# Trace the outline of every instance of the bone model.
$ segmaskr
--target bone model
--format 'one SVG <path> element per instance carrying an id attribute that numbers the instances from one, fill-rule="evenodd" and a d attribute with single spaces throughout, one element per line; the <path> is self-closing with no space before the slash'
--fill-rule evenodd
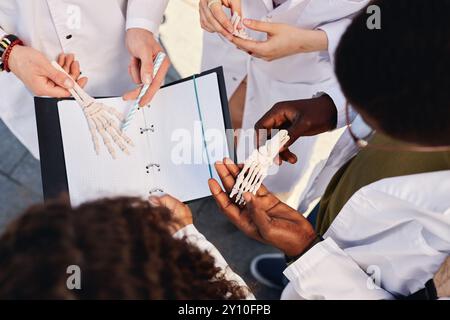
<path id="1" fill-rule="evenodd" d="M 100 145 L 98 140 L 97 133 L 102 138 L 103 142 L 113 159 L 116 159 L 116 151 L 113 146 L 113 143 L 121 149 L 125 154 L 129 154 L 128 146 L 133 146 L 132 140 L 124 134 L 120 128 L 120 124 L 123 120 L 123 115 L 114 108 L 98 102 L 90 96 L 72 79 L 74 83 L 73 89 L 69 89 L 70 92 L 82 109 L 86 118 L 94 146 L 94 150 L 98 156 L 100 152 Z M 57 62 L 53 61 L 52 64 L 56 69 L 64 73 L 71 78 L 70 76 Z"/>
<path id="2" fill-rule="evenodd" d="M 236 196 L 235 202 L 241 205 L 245 203 L 243 196 L 244 193 L 249 192 L 253 193 L 255 195 L 261 186 L 264 179 L 267 177 L 268 171 L 282 147 L 290 140 L 287 130 L 281 130 L 270 140 L 266 142 L 266 144 L 258 149 L 255 149 L 248 159 L 245 161 L 243 169 L 238 176 L 235 184 L 230 195 L 230 199 Z"/>
<path id="3" fill-rule="evenodd" d="M 241 22 L 242 20 L 242 18 L 235 12 L 232 17 L 231 20 L 232 25 L 233 23 L 233 35 L 242 39 L 247 40 L 252 40 L 252 39 L 245 30 L 242 26 Z M 238 27 L 241 26 L 241 28 Z"/>

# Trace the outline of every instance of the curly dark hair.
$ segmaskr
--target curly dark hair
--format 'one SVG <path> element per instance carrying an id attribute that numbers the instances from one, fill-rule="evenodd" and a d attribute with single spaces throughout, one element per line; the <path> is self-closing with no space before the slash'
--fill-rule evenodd
<path id="1" fill-rule="evenodd" d="M 336 52 L 336 73 L 345 95 L 358 111 L 372 119 L 379 129 L 395 138 L 410 142 L 433 146 L 450 144 L 450 0 L 375 0 L 369 4 L 379 6 L 381 15 L 381 29 L 369 30 L 367 23 L 369 16 L 364 10 L 355 18 L 343 36 Z"/>
<path id="2" fill-rule="evenodd" d="M 213 299 L 240 299 L 245 297 L 245 290 L 234 282 L 228 281 L 221 276 L 220 269 L 215 266 L 213 257 L 184 240 L 175 239 L 169 231 L 169 226 L 175 224 L 168 209 L 152 207 L 148 202 L 133 198 L 104 199 L 72 209 L 67 200 L 61 200 L 31 207 L 18 219 L 10 224 L 0 239 L 0 299 Z M 81 290 L 68 290 L 66 283 L 69 276 L 66 272 L 69 265 L 78 265 L 81 270 Z"/>

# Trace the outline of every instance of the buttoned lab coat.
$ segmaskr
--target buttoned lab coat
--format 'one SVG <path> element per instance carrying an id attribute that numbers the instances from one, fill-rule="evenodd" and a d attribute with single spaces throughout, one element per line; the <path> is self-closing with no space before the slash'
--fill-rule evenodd
<path id="1" fill-rule="evenodd" d="M 83 75 L 90 78 L 86 88 L 88 93 L 94 96 L 114 96 L 121 95 L 134 86 L 128 74 L 129 55 L 125 45 L 125 31 L 130 28 L 143 28 L 157 34 L 168 0 L 97 0 L 93 1 L 83 0 L 0 0 L 0 38 L 7 34 L 14 34 L 21 38 L 25 44 L 42 52 L 49 59 L 54 61 L 61 52 L 74 53 L 80 64 Z M 33 96 L 12 73 L 2 72 L 0 76 L 0 116 L 9 128 L 37 159 L 39 155 Z"/>
<path id="2" fill-rule="evenodd" d="M 256 122 L 277 102 L 289 100 L 310 98 L 317 94 L 326 93 L 332 98 L 338 109 L 338 127 L 345 125 L 345 100 L 334 75 L 333 61 L 334 53 L 342 35 L 351 21 L 351 17 L 368 3 L 368 0 L 288 0 L 274 10 L 272 0 L 243 0 L 243 17 L 288 24 L 307 29 L 321 29 L 326 32 L 329 40 L 329 51 L 295 55 L 270 62 L 255 58 L 237 49 L 224 38 L 216 34 L 205 33 L 202 68 L 206 69 L 220 65 L 224 66 L 228 94 L 230 98 L 243 79 L 247 76 L 247 90 L 243 123 L 243 129 L 253 128 Z M 311 181 L 320 169 L 316 168 L 317 164 L 325 162 L 341 131 L 316 137 L 303 137 L 292 147 L 292 151 L 298 155 L 300 161 L 295 165 L 283 164 L 276 175 L 269 176 L 264 182 L 272 192 L 289 192 L 300 178 Z M 254 148 L 245 144 L 242 135 L 238 149 L 238 160 L 242 162 Z M 264 34 L 249 32 L 254 39 L 263 39 Z M 322 148 L 320 153 L 315 152 L 315 148 Z"/>
<path id="3" fill-rule="evenodd" d="M 450 174 L 450 170 L 389 178 L 371 184 L 356 192 L 343 208 L 324 236 L 325 240 L 316 245 L 283 272 L 290 281 L 283 293 L 281 299 L 392 299 L 398 296 L 408 296 L 423 288 L 428 280 L 432 279 L 450 252 Z M 217 249 L 202 236 L 191 224 L 179 232 L 176 237 L 186 236 L 192 242 L 215 257 L 216 265 L 224 270 L 225 277 L 241 285 L 245 285 L 242 279 L 232 271 Z M 248 299 L 255 298 L 249 294 Z"/>

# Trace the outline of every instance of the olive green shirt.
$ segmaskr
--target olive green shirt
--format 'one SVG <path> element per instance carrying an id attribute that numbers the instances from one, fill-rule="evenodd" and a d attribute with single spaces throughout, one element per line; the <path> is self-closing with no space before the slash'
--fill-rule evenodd
<path id="1" fill-rule="evenodd" d="M 368 185 L 385 178 L 446 170 L 450 170 L 450 152 L 402 152 L 386 151 L 370 148 L 365 148 L 359 152 L 356 156 L 342 167 L 334 176 L 330 182 L 321 200 L 316 223 L 316 231 L 320 234 L 324 234 L 349 199 L 360 189 Z M 400 145 L 402 143 L 376 133 L 371 143 L 392 146 Z"/>

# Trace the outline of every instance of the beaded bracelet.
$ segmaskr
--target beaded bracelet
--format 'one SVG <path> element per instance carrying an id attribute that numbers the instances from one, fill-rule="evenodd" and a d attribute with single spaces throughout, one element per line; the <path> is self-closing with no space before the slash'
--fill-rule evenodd
<path id="1" fill-rule="evenodd" d="M 9 56 L 13 47 L 16 45 L 23 45 L 22 41 L 16 36 L 14 35 L 8 35 L 6 36 L 0 40 L 0 59 L 2 63 L 0 65 L 0 71 L 6 70 L 4 71 L 10 72 L 10 70 L 8 66 L 8 62 Z"/>
<path id="2" fill-rule="evenodd" d="M 9 45 L 4 54 L 3 61 L 3 65 L 4 71 L 9 72 L 11 71 L 9 67 L 9 59 L 12 49 L 17 45 L 23 45 L 23 42 L 20 40 L 18 39 L 14 41 Z"/>
<path id="3" fill-rule="evenodd" d="M 7 35 L 0 40 L 0 57 L 2 57 L 4 53 L 7 49 L 15 40 L 19 40 L 19 38 L 17 36 L 10 34 L 11 35 Z"/>

